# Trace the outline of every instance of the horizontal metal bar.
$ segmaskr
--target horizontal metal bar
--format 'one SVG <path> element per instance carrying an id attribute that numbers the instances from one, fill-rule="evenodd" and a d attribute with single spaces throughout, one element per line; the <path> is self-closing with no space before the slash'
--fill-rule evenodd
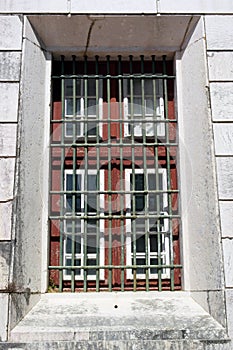
<path id="1" fill-rule="evenodd" d="M 52 220 L 68 220 L 66 219 L 74 220 L 78 218 L 83 220 L 96 219 L 102 220 L 127 219 L 136 219 L 141 218 L 139 219 L 150 218 L 155 218 L 164 219 L 169 218 L 173 219 L 182 217 L 179 215 L 163 215 L 159 214 L 143 215 L 136 214 L 138 215 L 117 215 L 111 214 L 113 215 L 101 215 L 103 216 L 97 215 L 85 215 L 83 216 L 79 215 L 75 216 L 69 215 L 66 216 L 52 215 L 48 217 Z M 105 214 L 104 211 L 103 214 Z"/>
<path id="2" fill-rule="evenodd" d="M 152 142 L 144 143 L 138 142 L 133 144 L 129 143 L 109 143 L 104 141 L 101 143 L 97 143 L 93 142 L 87 143 L 77 143 L 57 144 L 51 144 L 51 147 L 56 148 L 73 147 L 71 148 L 80 147 L 91 147 L 95 146 L 96 148 L 109 147 L 111 146 L 116 147 L 128 147 L 126 146 L 133 148 L 147 146 L 169 147 L 177 147 L 179 146 L 178 143 L 164 143 Z M 140 138 L 135 138 L 135 140 L 139 139 Z"/>
<path id="3" fill-rule="evenodd" d="M 56 75 L 52 76 L 52 79 L 98 79 L 96 80 L 105 79 L 173 79 L 177 78 L 173 75 L 168 75 L 148 74 L 140 74 L 139 72 L 139 74 L 113 75 L 108 74 L 104 75 L 88 74 L 72 74 L 60 75 Z"/>
<path id="4" fill-rule="evenodd" d="M 182 265 L 122 265 L 101 265 L 103 266 L 97 265 L 90 265 L 86 266 L 49 266 L 49 269 L 63 270 L 69 270 L 73 269 L 77 270 L 86 269 L 84 270 L 93 269 L 97 269 L 95 270 L 104 269 L 134 269 L 143 268 L 147 269 L 151 268 L 164 269 L 169 268 L 171 269 L 182 268 Z"/>
<path id="5" fill-rule="evenodd" d="M 88 190 L 71 191 L 73 190 L 67 191 L 50 191 L 50 194 L 93 194 L 145 194 L 145 195 L 153 193 L 157 194 L 170 193 L 179 193 L 179 190 L 175 190 L 169 189 L 167 190 L 151 190 L 147 191 L 139 190 L 133 190 L 125 191 L 121 190 L 117 191 L 111 190 L 107 190 L 103 191 L 99 190 Z"/>
<path id="6" fill-rule="evenodd" d="M 122 119 L 97 119 L 92 117 L 81 115 L 70 115 L 65 118 L 57 120 L 53 119 L 52 118 L 51 123 L 57 124 L 62 123 L 83 123 L 96 122 L 96 124 L 102 123 L 105 124 L 110 123 L 115 123 L 117 122 L 126 124 L 135 123 L 152 124 L 171 123 L 177 123 L 177 119 L 154 119 L 156 118 L 160 118 L 160 116 L 153 116 L 152 114 L 144 116 L 149 119 L 141 118 L 139 119 L 135 114 L 133 118 L 129 115 L 129 118 Z M 112 102 L 115 103 L 120 104 L 123 102 Z"/>

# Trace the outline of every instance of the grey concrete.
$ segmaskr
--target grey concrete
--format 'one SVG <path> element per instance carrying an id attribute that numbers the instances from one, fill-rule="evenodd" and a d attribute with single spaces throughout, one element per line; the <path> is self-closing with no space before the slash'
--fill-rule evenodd
<path id="1" fill-rule="evenodd" d="M 220 209 L 221 223 L 222 237 L 229 237 L 233 238 L 233 202 L 231 201 L 220 201 Z"/>
<path id="2" fill-rule="evenodd" d="M 233 339 L 233 289 L 227 289 L 226 292 L 226 297 L 227 313 L 228 331 L 230 337 Z"/>
<path id="3" fill-rule="evenodd" d="M 1 345 L 1 341 L 6 341 L 7 339 L 8 320 L 8 309 L 9 295 L 6 293 L 2 294 L 1 292 L 0 295 L 0 311 L 1 309 L 0 316 L 0 343 Z"/>
<path id="4" fill-rule="evenodd" d="M 11 238 L 11 226 L 12 208 L 12 202 L 10 201 L 11 202 L 1 203 L 0 204 L 0 218 L 1 216 L 0 225 L 0 241 L 3 240 L 10 240 Z"/>
<path id="5" fill-rule="evenodd" d="M 206 16 L 205 19 L 206 29 L 207 45 L 207 49 L 210 50 L 232 50 L 233 48 L 233 35 L 232 31 L 233 23 L 233 17 L 231 16 Z"/>
<path id="6" fill-rule="evenodd" d="M 233 52 L 219 52 L 209 51 L 208 54 L 209 79 L 211 81 L 232 81 L 233 79 Z"/>
<path id="7" fill-rule="evenodd" d="M 210 93 L 211 101 L 212 115 L 213 121 L 229 121 L 233 120 L 233 83 L 231 82 L 222 82 L 220 83 L 211 83 L 210 86 Z"/>
<path id="8" fill-rule="evenodd" d="M 225 156 L 229 155 L 233 155 L 233 141 L 232 143 L 233 137 L 233 123 L 226 123 L 228 124 L 221 123 L 217 123 L 213 125 L 214 134 L 215 148 L 215 154 L 217 155 L 221 155 Z"/>
<path id="9" fill-rule="evenodd" d="M 11 158 L 0 158 L 0 201 L 8 201 L 8 200 L 13 198 L 13 194 L 14 176 L 15 163 L 15 159 Z"/>
<path id="10" fill-rule="evenodd" d="M 19 83 L 0 83 L 0 97 L 1 95 L 0 104 L 0 122 L 17 122 L 18 114 L 18 101 L 19 95 L 18 97 L 19 89 Z"/>
<path id="11" fill-rule="evenodd" d="M 0 46 L 1 50 L 21 50 L 22 40 L 22 20 L 23 19 L 18 16 L 0 16 L 0 31 L 3 35 L 0 35 Z"/>
<path id="12" fill-rule="evenodd" d="M 233 158 L 231 157 L 221 157 L 216 159 L 217 167 L 218 185 L 219 195 L 219 199 L 233 199 L 233 190 L 232 186 L 233 180 Z"/>
<path id="13" fill-rule="evenodd" d="M 12 331 L 10 337 L 10 342 L 62 341 L 131 340 L 173 340 L 219 340 L 228 341 L 225 329 L 197 304 L 188 294 L 180 292 L 175 293 L 141 292 L 127 292 L 125 293 L 102 293 L 88 294 L 84 293 L 72 294 L 45 294 L 39 302 Z"/>
<path id="14" fill-rule="evenodd" d="M 21 53 L 19 52 L 0 52 L 0 81 L 19 81 L 20 73 L 20 65 Z"/>
<path id="15" fill-rule="evenodd" d="M 182 225 L 182 234 L 184 274 L 184 289 L 194 291 L 221 290 L 223 286 L 222 261 L 220 239 L 220 231 L 218 211 L 217 185 L 216 180 L 214 150 L 211 117 L 209 109 L 208 91 L 206 87 L 207 83 L 206 62 L 204 30 L 202 18 L 198 24 L 189 41 L 177 61 L 177 76 L 178 114 L 179 120 L 178 124 L 180 148 L 180 178 Z M 204 308 L 207 300 L 203 299 L 203 306 Z M 224 308 L 224 303 L 222 299 L 222 303 L 220 309 Z M 192 76 L 192 84 L 189 83 Z"/>
<path id="16" fill-rule="evenodd" d="M 159 17 L 153 16 L 148 17 L 142 16 L 110 16 L 102 17 L 78 16 L 76 15 L 71 17 L 63 16 L 29 16 L 29 19 L 42 41 L 48 50 L 56 54 L 64 54 L 70 58 L 73 53 L 82 56 L 84 53 L 90 56 L 99 55 L 104 57 L 108 54 L 115 55 L 119 54 L 124 55 L 135 54 L 143 52 L 144 55 L 156 54 L 160 55 L 164 54 L 168 55 L 179 49 L 189 29 L 190 16 L 163 16 Z M 85 5 L 90 6 L 89 2 L 85 1 Z M 133 0 L 134 6 L 138 3 Z M 76 4 L 80 7 L 80 1 Z M 129 3 L 124 1 L 125 5 Z M 146 32 L 143 28 L 147 28 Z M 143 2 L 139 2 L 144 5 Z"/>
<path id="17" fill-rule="evenodd" d="M 233 268 L 233 239 L 230 239 L 226 238 L 224 239 L 223 240 L 223 247 L 224 263 L 225 277 L 225 281 L 226 287 L 233 287 L 233 272 L 232 274 Z"/>
<path id="18" fill-rule="evenodd" d="M 0 290 L 7 290 L 8 288 L 9 271 L 11 252 L 11 243 L 9 242 L 0 242 L 0 277 L 1 275 L 0 284 Z"/>
<path id="19" fill-rule="evenodd" d="M 0 124 L 0 157 L 9 157 L 16 156 L 16 139 L 17 125 L 15 124 Z"/>

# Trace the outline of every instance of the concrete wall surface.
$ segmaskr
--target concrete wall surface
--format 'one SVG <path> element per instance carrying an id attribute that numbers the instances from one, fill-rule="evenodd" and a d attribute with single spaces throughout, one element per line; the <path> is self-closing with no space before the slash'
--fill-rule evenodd
<path id="1" fill-rule="evenodd" d="M 206 13 L 204 17 L 180 16 L 171 21 L 169 15 L 153 21 L 158 40 L 152 43 L 154 32 L 149 30 L 150 39 L 144 48 L 141 40 L 140 50 L 157 51 L 166 50 L 160 41 L 156 25 L 161 22 L 169 34 L 178 20 L 181 30 L 175 34 L 169 47 L 169 55 L 174 55 L 177 74 L 177 109 L 179 124 L 180 146 L 180 177 L 182 220 L 182 254 L 184 266 L 183 286 L 202 307 L 224 327 L 228 329 L 229 334 L 233 339 L 233 218 L 233 52 L 233 14 L 233 6 L 231 1 L 199 0 L 188 2 L 184 0 L 171 1 L 167 0 L 153 1 L 127 1 L 118 0 L 114 2 L 61 0 L 57 1 L 15 1 L 1 0 L 0 5 L 0 108 L 0 309 L 0 341 L 5 341 L 8 333 L 40 299 L 40 294 L 46 292 L 47 274 L 47 250 L 48 170 L 48 156 L 50 97 L 51 57 L 45 41 L 37 37 L 41 26 L 40 19 L 36 18 L 34 22 L 36 34 L 27 17 L 16 13 L 46 13 L 48 18 L 44 23 L 49 24 L 49 13 L 64 14 L 114 13 L 135 14 L 145 13 L 183 14 Z M 50 51 L 52 51 L 53 33 L 48 32 L 47 40 L 51 40 Z M 56 41 L 56 53 L 66 49 Z M 130 48 L 131 39 L 124 42 L 125 47 Z M 70 17 L 62 16 L 65 26 Z M 51 21 L 59 23 L 59 18 L 52 17 Z M 133 19 L 132 26 L 136 25 L 138 19 Z M 141 22 L 145 27 L 144 18 Z"/>
<path id="2" fill-rule="evenodd" d="M 224 261 L 226 304 L 229 335 L 233 338 L 233 280 L 232 276 L 233 266 L 233 231 L 232 218 L 233 196 L 233 190 L 232 186 L 233 180 L 233 174 L 232 170 L 233 166 L 233 113 L 232 109 L 233 73 L 232 62 L 233 58 L 232 54 L 233 42 L 233 16 L 206 16 L 205 20 L 207 44 L 207 54 L 209 75 L 210 101 L 212 109 L 212 116 L 217 170 L 218 190 L 218 197 L 220 209 L 221 231 L 221 237 Z"/>
<path id="3" fill-rule="evenodd" d="M 139 0 L 130 0 L 126 1 L 122 0 L 109 1 L 101 0 L 88 0 L 90 1 L 82 0 L 78 1 L 74 0 L 55 0 L 41 1 L 19 0 L 2 0 L 0 4 L 0 12 L 13 13 L 71 13 L 75 14 L 80 13 L 97 13 L 101 14 L 105 13 L 130 14 L 141 13 L 145 14 L 152 13 L 160 13 L 164 14 L 171 13 L 171 14 L 188 13 L 202 14 L 209 13 L 229 14 L 233 13 L 233 8 L 231 0 L 195 0 L 191 1 L 181 0 L 149 0 L 145 1 Z"/>

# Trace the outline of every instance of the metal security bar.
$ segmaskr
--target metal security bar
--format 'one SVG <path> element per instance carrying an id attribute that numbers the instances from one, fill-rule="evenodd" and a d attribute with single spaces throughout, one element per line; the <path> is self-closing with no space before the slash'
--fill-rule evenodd
<path id="1" fill-rule="evenodd" d="M 99 57 L 79 59 L 73 56 L 71 60 L 63 57 L 53 62 L 53 110 L 51 122 L 51 140 L 50 237 L 50 288 L 59 291 L 74 291 L 129 290 L 175 290 L 181 288 L 181 266 L 179 258 L 179 225 L 180 217 L 178 209 L 179 191 L 177 187 L 177 171 L 176 164 L 177 154 L 176 119 L 174 111 L 174 79 L 172 61 L 167 61 L 165 56 L 156 60 L 154 55 L 149 59 L 141 55 L 138 60 L 131 55 L 124 61 L 120 55 L 117 60 L 107 56 L 105 60 L 100 60 Z"/>

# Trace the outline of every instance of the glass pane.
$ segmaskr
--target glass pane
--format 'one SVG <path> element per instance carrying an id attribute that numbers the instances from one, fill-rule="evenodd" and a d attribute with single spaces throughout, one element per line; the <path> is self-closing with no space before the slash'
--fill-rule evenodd
<path id="1" fill-rule="evenodd" d="M 68 96 L 73 96 L 73 88 L 74 80 L 72 79 L 65 79 L 65 94 L 66 98 Z M 76 96 L 80 96 L 81 94 L 81 81 L 80 79 L 76 79 Z"/>
<path id="2" fill-rule="evenodd" d="M 96 136 L 96 122 L 95 120 L 93 121 L 88 120 L 87 125 L 87 135 L 90 136 Z"/>
<path id="3" fill-rule="evenodd" d="M 94 254 L 96 253 L 96 235 L 89 235 L 88 233 L 87 238 L 87 253 Z"/>
<path id="4" fill-rule="evenodd" d="M 138 236 L 138 238 L 136 240 L 136 252 L 138 253 L 142 253 L 140 252 L 144 253 L 145 251 L 145 235 L 141 235 L 143 236 Z"/>
<path id="5" fill-rule="evenodd" d="M 72 204 L 73 196 L 75 196 L 75 212 L 80 212 L 81 210 L 81 194 L 77 194 L 71 195 L 73 194 L 67 194 L 66 197 L 66 207 L 67 211 L 72 211 L 73 207 Z M 81 189 L 81 175 L 77 175 L 77 173 L 75 179 L 76 188 L 73 189 L 73 175 L 71 174 L 67 174 L 66 177 L 66 190 L 69 191 L 74 191 L 72 190 L 80 191 Z"/>
<path id="6" fill-rule="evenodd" d="M 80 99 L 78 98 L 76 99 L 76 103 L 75 112 L 73 109 L 73 98 L 67 98 L 65 101 L 65 115 L 68 116 L 73 116 L 80 115 L 80 110 L 81 108 L 80 103 Z"/>
<path id="7" fill-rule="evenodd" d="M 88 193 L 87 196 L 87 212 L 96 212 L 97 208 L 97 194 L 95 193 Z M 97 175 L 88 175 L 87 182 L 87 191 L 96 191 L 97 187 Z"/>
<path id="8" fill-rule="evenodd" d="M 158 236 L 156 235 L 150 235 L 150 252 L 154 252 L 152 253 L 158 252 Z"/>
<path id="9" fill-rule="evenodd" d="M 75 250 L 75 254 L 80 254 L 81 252 L 81 237 L 79 236 L 75 236 L 74 239 Z M 72 239 L 71 237 L 67 237 L 66 240 L 66 254 L 71 254 L 72 252 Z"/>
<path id="10" fill-rule="evenodd" d="M 145 206 L 145 198 L 144 194 L 134 194 L 135 202 L 135 208 L 136 212 L 141 211 L 143 211 Z M 144 189 L 144 174 L 135 174 L 135 189 L 133 190 L 139 191 L 143 191 Z M 132 189 L 132 174 L 131 176 L 131 191 Z M 131 203 L 131 208 L 133 208 L 133 199 Z"/>
<path id="11" fill-rule="evenodd" d="M 90 115 L 96 115 L 96 99 L 94 98 L 95 99 L 91 98 L 88 98 L 87 103 L 87 109 L 88 107 L 87 114 Z"/>
<path id="12" fill-rule="evenodd" d="M 158 259 L 156 258 L 152 258 L 154 259 L 150 259 L 150 265 L 158 265 Z M 150 271 L 151 274 L 157 274 L 158 270 L 157 272 L 157 268 L 151 268 Z"/>
<path id="13" fill-rule="evenodd" d="M 136 260 L 136 264 L 139 265 L 145 265 L 146 263 L 146 259 L 144 258 L 137 258 Z M 137 274 L 145 274 L 145 268 L 137 268 L 136 271 Z M 133 260 L 132 263 L 133 265 Z M 133 271 L 132 272 L 133 274 Z"/>
<path id="14" fill-rule="evenodd" d="M 81 266 L 81 259 L 75 259 L 74 262 L 74 266 Z M 69 258 L 67 258 L 66 261 L 66 266 L 72 266 L 71 264 L 72 260 Z M 81 274 L 81 270 L 79 269 L 75 269 L 75 275 L 79 275 Z M 66 271 L 66 275 L 70 276 L 71 275 L 71 271 L 70 269 L 68 270 L 64 270 Z"/>
<path id="15" fill-rule="evenodd" d="M 89 96 L 95 96 L 96 94 L 96 79 L 88 79 L 87 90 L 88 97 Z"/>
<path id="16" fill-rule="evenodd" d="M 153 84 L 152 80 L 145 79 L 144 82 L 144 91 L 145 95 L 152 95 L 153 93 Z"/>
<path id="17" fill-rule="evenodd" d="M 144 234 L 146 229 L 145 228 L 145 219 L 143 218 L 137 217 L 136 221 L 135 219 L 135 224 L 136 232 L 139 233 L 139 232 Z"/>
<path id="18" fill-rule="evenodd" d="M 73 219 L 69 219 L 65 220 L 65 232 L 68 233 L 72 233 L 73 227 L 74 225 L 74 233 L 80 233 L 81 231 L 81 222 L 80 218 L 79 218 L 72 220 Z"/>
<path id="19" fill-rule="evenodd" d="M 96 264 L 96 259 L 88 259 L 87 262 L 87 266 L 93 266 L 91 265 L 95 266 Z M 94 275 L 95 277 L 96 273 L 96 269 L 88 269 L 87 272 L 88 275 L 92 275 L 92 276 Z"/>

